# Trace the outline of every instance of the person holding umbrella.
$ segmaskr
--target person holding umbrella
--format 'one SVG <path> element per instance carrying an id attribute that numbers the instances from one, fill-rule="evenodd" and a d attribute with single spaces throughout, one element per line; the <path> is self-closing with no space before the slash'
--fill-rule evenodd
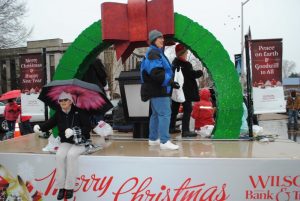
<path id="1" fill-rule="evenodd" d="M 14 132 L 16 120 L 17 120 L 20 114 L 20 107 L 16 102 L 16 98 L 20 97 L 21 91 L 19 90 L 11 90 L 13 91 L 9 91 L 1 95 L 0 100 L 1 101 L 6 101 L 7 99 L 7 103 L 4 110 L 4 117 L 7 122 L 8 126 L 8 132 L 7 132 L 5 137 L 8 138 L 10 138 Z"/>
<path id="2" fill-rule="evenodd" d="M 16 120 L 17 120 L 20 114 L 20 106 L 16 103 L 15 99 L 8 99 L 8 102 L 5 107 L 4 112 L 4 117 L 7 122 L 8 127 L 8 131 L 10 132 L 14 132 Z"/>
<path id="3" fill-rule="evenodd" d="M 58 127 L 58 134 L 61 139 L 61 143 L 57 151 L 56 156 L 56 176 L 57 186 L 59 190 L 57 198 L 59 200 L 65 199 L 63 198 L 69 199 L 73 197 L 73 190 L 75 186 L 75 182 L 77 174 L 78 164 L 78 157 L 86 151 L 86 147 L 79 144 L 75 144 L 76 138 L 76 133 L 78 129 L 81 131 L 81 136 L 86 140 L 90 140 L 90 130 L 91 130 L 89 118 L 90 117 L 86 111 L 80 109 L 73 104 L 73 98 L 71 94 L 63 91 L 58 97 L 57 101 L 60 107 L 50 119 L 43 124 L 34 126 L 34 132 L 38 134 L 49 130 L 56 126 Z M 76 130 L 73 128 L 77 128 Z"/>
<path id="4" fill-rule="evenodd" d="M 34 128 L 34 132 L 39 134 L 43 131 L 46 131 L 56 126 L 58 129 L 58 134 L 61 139 L 61 143 L 56 153 L 56 160 L 57 172 L 56 179 L 59 190 L 57 198 L 59 200 L 66 198 L 69 199 L 73 197 L 73 191 L 77 174 L 78 159 L 79 155 L 86 151 L 85 145 L 89 145 L 91 127 L 90 118 L 90 114 L 99 113 L 104 113 L 111 109 L 113 106 L 104 93 L 97 85 L 85 82 L 76 78 L 68 80 L 54 80 L 43 87 L 38 98 L 50 107 L 57 111 L 47 122 L 40 126 L 35 124 Z"/>

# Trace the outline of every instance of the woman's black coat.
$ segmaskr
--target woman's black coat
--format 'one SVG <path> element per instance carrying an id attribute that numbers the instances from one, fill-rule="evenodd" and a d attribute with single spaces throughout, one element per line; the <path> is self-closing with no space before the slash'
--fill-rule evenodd
<path id="1" fill-rule="evenodd" d="M 62 143 L 65 142 L 69 143 L 74 144 L 73 137 L 67 138 L 65 136 L 65 130 L 68 128 L 72 128 L 75 126 L 77 126 L 81 128 L 82 134 L 85 138 L 86 139 L 90 139 L 90 132 L 91 128 L 90 117 L 85 111 L 79 109 L 74 106 L 73 106 L 68 114 L 65 113 L 61 110 L 56 111 L 56 113 L 47 121 L 42 125 L 40 127 L 43 132 L 47 131 L 57 126 L 60 138 Z"/>
<path id="2" fill-rule="evenodd" d="M 201 77 L 203 74 L 204 73 L 200 70 L 193 70 L 192 64 L 191 63 L 187 61 L 183 61 L 177 58 L 175 58 L 172 63 L 173 67 L 173 72 L 181 67 L 182 72 L 184 79 L 183 89 L 186 101 L 198 101 L 200 100 L 198 86 L 196 80 L 196 79 Z"/>

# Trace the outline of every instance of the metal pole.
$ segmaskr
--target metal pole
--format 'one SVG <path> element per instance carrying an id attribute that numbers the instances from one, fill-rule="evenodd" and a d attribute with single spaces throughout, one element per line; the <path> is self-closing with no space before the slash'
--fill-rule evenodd
<path id="1" fill-rule="evenodd" d="M 242 68 L 243 66 L 243 50 L 244 44 L 242 43 L 244 43 L 243 39 L 244 35 L 243 30 L 243 5 L 244 5 L 242 1 L 241 4 L 241 48 L 242 62 Z"/>
<path id="2" fill-rule="evenodd" d="M 252 89 L 251 74 L 250 59 L 249 52 L 249 48 L 248 35 L 246 35 L 245 38 L 245 51 L 246 61 L 247 79 L 247 101 L 248 117 L 249 135 L 250 138 L 254 137 L 253 136 L 253 107 L 252 92 L 251 94 Z"/>
<path id="3" fill-rule="evenodd" d="M 251 0 L 246 0 L 245 2 L 241 2 L 241 61 L 242 73 L 243 76 L 244 72 L 244 53 L 243 55 L 244 49 L 244 30 L 243 26 L 245 25 L 243 25 L 244 21 L 243 23 L 244 20 L 243 13 L 244 15 L 243 10 L 243 6 Z"/>
<path id="4" fill-rule="evenodd" d="M 44 73 L 44 85 L 48 84 L 47 83 L 47 72 L 46 57 L 46 48 L 42 48 L 42 60 L 43 64 L 41 65 L 43 65 Z M 48 108 L 45 103 L 45 121 L 47 121 L 49 117 L 48 116 Z"/>

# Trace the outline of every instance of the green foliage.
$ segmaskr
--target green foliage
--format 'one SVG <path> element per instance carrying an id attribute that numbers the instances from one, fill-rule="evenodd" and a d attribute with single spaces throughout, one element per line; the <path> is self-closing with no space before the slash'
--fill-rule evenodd
<path id="1" fill-rule="evenodd" d="M 215 85 L 217 104 L 217 116 L 215 129 L 213 133 L 215 139 L 235 139 L 239 138 L 242 114 L 243 113 L 242 102 L 242 91 L 238 76 L 227 52 L 219 41 L 207 30 L 197 23 L 182 15 L 175 13 L 175 30 L 176 30 L 174 38 L 187 46 L 194 54 L 197 57 L 205 64 L 213 80 Z"/>

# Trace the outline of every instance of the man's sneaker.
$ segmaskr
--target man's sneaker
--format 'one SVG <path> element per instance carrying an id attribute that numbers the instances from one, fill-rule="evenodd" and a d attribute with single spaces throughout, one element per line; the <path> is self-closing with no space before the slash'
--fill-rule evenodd
<path id="1" fill-rule="evenodd" d="M 158 139 L 154 141 L 153 140 L 149 140 L 148 143 L 149 146 L 159 145 L 160 143 L 160 139 Z"/>
<path id="2" fill-rule="evenodd" d="M 160 143 L 160 149 L 165 150 L 175 150 L 179 149 L 179 146 L 175 144 L 174 145 L 171 141 L 167 141 L 167 142 L 163 144 L 164 143 Z"/>

